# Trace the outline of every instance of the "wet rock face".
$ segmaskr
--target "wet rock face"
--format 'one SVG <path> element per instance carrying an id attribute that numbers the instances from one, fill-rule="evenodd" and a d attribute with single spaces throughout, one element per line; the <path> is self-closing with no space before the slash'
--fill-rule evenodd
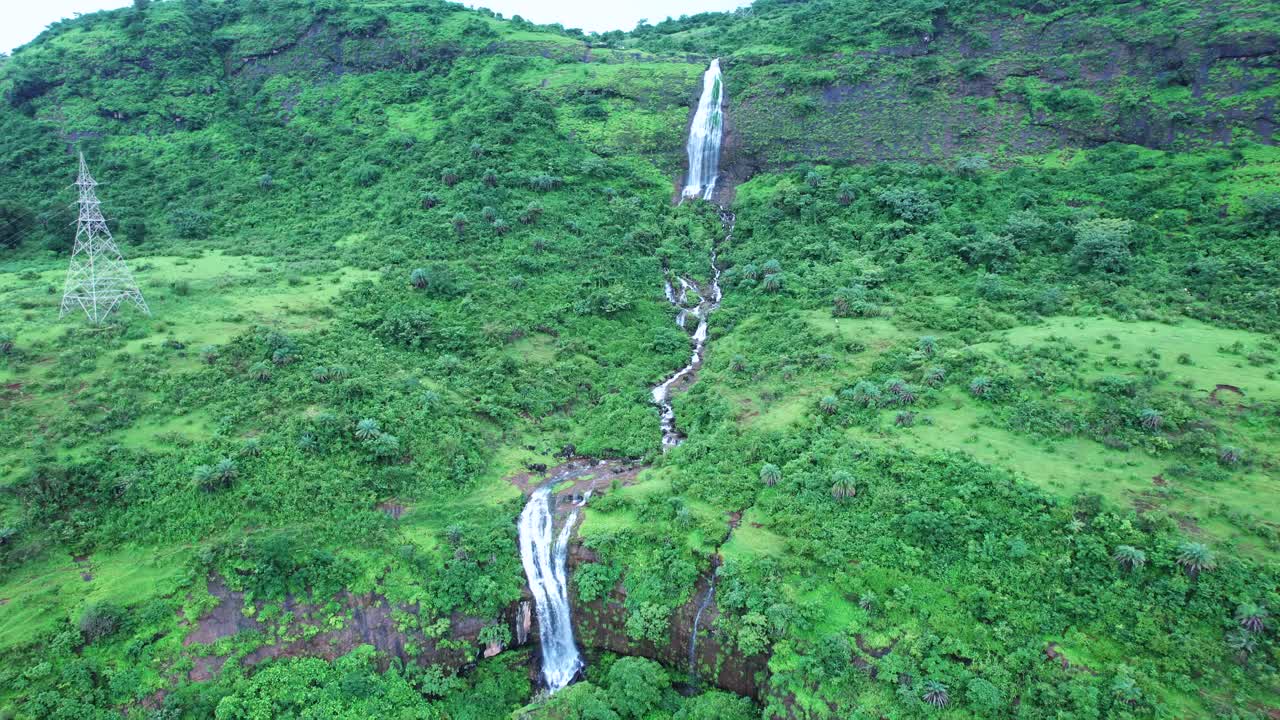
<path id="1" fill-rule="evenodd" d="M 332 660 L 364 644 L 372 645 L 388 659 L 392 657 L 424 666 L 440 664 L 455 670 L 463 668 L 482 658 L 492 657 L 505 649 L 500 643 L 482 644 L 478 638 L 481 631 L 490 624 L 491 620 L 454 613 L 450 619 L 449 648 L 440 647 L 437 640 L 425 637 L 420 631 L 402 632 L 393 616 L 393 610 L 417 614 L 417 606 L 394 607 L 385 597 L 375 593 L 358 595 L 345 591 L 332 598 L 339 603 L 346 618 L 341 629 L 328 629 L 327 599 L 286 597 L 281 609 L 293 615 L 284 636 L 300 639 L 264 645 L 243 656 L 242 665 L 252 666 L 271 658 L 286 657 L 319 657 Z M 213 575 L 208 582 L 209 592 L 221 602 L 198 621 L 182 643 L 197 655 L 188 679 L 198 681 L 213 679 L 221 670 L 227 658 L 215 655 L 199 656 L 200 647 L 245 631 L 269 632 L 273 627 L 245 614 L 244 593 L 230 589 L 222 578 Z M 512 630 L 513 646 L 522 646 L 533 640 L 535 635 L 530 601 L 522 600 L 508 607 L 500 619 Z M 411 658 L 405 650 L 410 642 L 420 650 Z M 323 630 L 307 638 L 307 628 L 319 628 Z"/>
<path id="2" fill-rule="evenodd" d="M 656 660 L 672 668 L 688 671 L 690 635 L 700 602 L 708 592 L 708 581 L 703 577 L 698 583 L 690 600 L 676 610 L 671 619 L 668 637 L 663 643 L 631 639 L 626 633 L 625 591 L 620 583 L 607 597 L 587 603 L 582 601 L 571 584 L 571 603 L 576 637 L 587 653 L 606 651 L 622 655 L 640 656 Z M 759 700 L 764 693 L 768 677 L 768 655 L 742 656 L 731 643 L 723 642 L 714 628 L 719 612 L 714 600 L 702 614 L 695 656 L 700 681 L 715 687 Z M 589 552 L 584 548 L 569 553 L 570 573 L 586 561 Z"/>

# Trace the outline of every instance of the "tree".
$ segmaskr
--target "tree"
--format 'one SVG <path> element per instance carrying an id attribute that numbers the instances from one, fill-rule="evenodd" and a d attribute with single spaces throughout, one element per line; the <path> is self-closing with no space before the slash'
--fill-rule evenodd
<path id="1" fill-rule="evenodd" d="M 766 463 L 760 468 L 760 480 L 767 486 L 775 486 L 781 479 L 781 470 L 776 464 Z"/>
<path id="2" fill-rule="evenodd" d="M 943 708 L 947 706 L 950 700 L 947 686 L 940 682 L 935 680 L 929 680 L 924 683 L 924 691 L 922 697 L 925 702 L 937 708 Z"/>
<path id="3" fill-rule="evenodd" d="M 1139 569 L 1145 565 L 1147 560 L 1145 553 L 1141 550 L 1129 545 L 1121 545 L 1117 547 L 1113 557 L 1114 561 L 1122 568 L 1127 571 L 1131 571 Z"/>
<path id="4" fill-rule="evenodd" d="M 819 408 L 824 414 L 831 415 L 835 414 L 839 409 L 837 397 L 833 395 L 826 395 L 819 400 Z"/>
<path id="5" fill-rule="evenodd" d="M 34 225 L 34 217 L 28 209 L 18 203 L 8 200 L 0 200 L 0 248 L 16 248 L 31 230 Z"/>
<path id="6" fill-rule="evenodd" d="M 366 441 L 371 440 L 379 436 L 381 432 L 379 423 L 375 420 L 370 418 L 365 418 L 358 421 L 355 432 L 356 438 L 362 441 Z"/>
<path id="7" fill-rule="evenodd" d="M 831 495 L 837 500 L 845 500 L 850 499 L 856 496 L 857 490 L 854 477 L 846 471 L 837 471 L 832 475 L 833 483 L 831 487 Z"/>
<path id="8" fill-rule="evenodd" d="M 1099 271 L 1111 274 L 1123 274 L 1129 271 L 1132 257 L 1130 249 L 1130 240 L 1133 230 L 1133 223 L 1128 220 L 1112 218 L 1095 218 L 1077 223 L 1075 230 L 1076 242 L 1069 255 L 1075 266 L 1086 271 Z"/>
<path id="9" fill-rule="evenodd" d="M 774 293 L 778 292 L 782 288 L 783 282 L 782 273 L 772 273 L 764 276 L 762 284 L 763 289 L 767 292 Z"/>
<path id="10" fill-rule="evenodd" d="M 1214 569 L 1216 565 L 1213 552 L 1204 544 L 1195 542 L 1182 542 L 1177 549 L 1176 562 L 1182 567 L 1190 577 L 1195 578 L 1200 572 Z"/>
<path id="11" fill-rule="evenodd" d="M 657 662 L 644 658 L 631 656 L 618 659 L 610 668 L 607 676 L 610 697 L 613 707 L 621 717 L 639 720 L 646 717 L 659 706 L 670 687 L 670 679 L 665 670 Z"/>

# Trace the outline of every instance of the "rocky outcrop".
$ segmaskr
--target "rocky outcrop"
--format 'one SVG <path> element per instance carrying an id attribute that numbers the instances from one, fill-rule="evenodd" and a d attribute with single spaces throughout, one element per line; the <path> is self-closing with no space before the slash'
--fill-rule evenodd
<path id="1" fill-rule="evenodd" d="M 606 652 L 650 658 L 676 669 L 688 670 L 691 633 L 700 602 L 707 594 L 709 581 L 704 577 L 698 581 L 689 601 L 679 607 L 670 619 L 668 636 L 661 643 L 632 639 L 626 632 L 626 590 L 620 582 L 605 598 L 584 603 L 571 584 L 571 603 L 576 637 L 589 656 L 593 653 Z M 713 601 L 702 614 L 695 657 L 698 678 L 703 682 L 728 691 L 758 699 L 763 695 L 768 680 L 767 655 L 743 656 L 713 628 L 720 612 Z M 572 573 L 579 565 L 596 560 L 586 548 L 576 547 L 569 555 L 569 567 Z"/>
<path id="2" fill-rule="evenodd" d="M 280 606 L 288 623 L 264 622 L 256 619 L 262 608 L 260 601 L 247 613 L 244 593 L 230 589 L 223 579 L 215 575 L 208 580 L 208 591 L 221 602 L 199 619 L 182 643 L 194 654 L 194 664 L 188 679 L 198 681 L 210 679 L 219 672 L 228 657 L 204 652 L 207 646 L 240 633 L 255 632 L 273 638 L 239 659 L 242 665 L 251 666 L 276 657 L 320 657 L 332 660 L 363 644 L 373 645 L 382 655 L 385 666 L 392 658 L 425 666 L 439 664 L 456 671 L 463 671 L 480 659 L 494 656 L 506 648 L 497 642 L 481 643 L 479 635 L 493 620 L 454 613 L 446 638 L 428 638 L 419 630 L 405 630 L 396 619 L 395 611 L 417 615 L 418 607 L 409 605 L 395 606 L 378 593 L 356 594 L 344 591 L 331 598 L 340 605 L 336 615 L 343 618 L 339 627 L 331 626 L 327 600 L 288 596 Z M 506 607 L 498 621 L 507 625 L 515 647 L 536 641 L 536 628 L 532 616 L 530 599 L 522 599 Z M 407 651 L 411 643 L 416 649 L 415 654 Z"/>

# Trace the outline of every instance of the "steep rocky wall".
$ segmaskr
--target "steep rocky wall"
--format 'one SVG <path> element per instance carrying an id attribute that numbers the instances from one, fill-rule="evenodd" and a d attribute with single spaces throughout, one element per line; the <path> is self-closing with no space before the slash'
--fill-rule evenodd
<path id="1" fill-rule="evenodd" d="M 623 655 L 641 656 L 656 660 L 671 668 L 688 671 L 689 667 L 690 636 L 698 606 L 708 589 L 706 577 L 700 579 L 690 600 L 679 607 L 671 618 L 667 638 L 661 643 L 645 640 L 634 640 L 626 632 L 625 590 L 620 582 L 605 598 L 584 603 L 571 584 L 571 603 L 576 636 L 580 644 L 588 653 L 605 651 Z M 768 685 L 767 655 L 742 656 L 713 629 L 719 611 L 713 601 L 702 615 L 695 658 L 699 681 L 739 694 L 759 699 Z M 595 560 L 591 551 L 576 545 L 568 558 L 571 573 L 581 564 Z"/>

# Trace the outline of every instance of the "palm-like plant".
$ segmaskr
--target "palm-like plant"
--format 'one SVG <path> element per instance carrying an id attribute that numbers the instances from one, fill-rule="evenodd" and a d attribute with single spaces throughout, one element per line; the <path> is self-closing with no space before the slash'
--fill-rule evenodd
<path id="1" fill-rule="evenodd" d="M 199 488 L 203 490 L 208 490 L 212 489 L 214 474 L 214 470 L 212 466 L 206 464 L 202 464 L 194 468 L 192 475 L 192 479 Z"/>
<path id="2" fill-rule="evenodd" d="M 257 438 L 247 438 L 242 444 L 241 449 L 241 453 L 246 456 L 255 457 L 261 455 L 262 450 L 260 440 Z"/>
<path id="3" fill-rule="evenodd" d="M 990 378 L 985 376 L 979 376 L 972 379 L 969 385 L 969 391 L 974 397 L 981 398 L 988 395 L 992 386 L 992 382 Z"/>
<path id="4" fill-rule="evenodd" d="M 946 380 L 946 372 L 945 368 L 939 366 L 935 366 L 927 369 L 924 374 L 923 379 L 924 383 L 932 387 L 937 387 L 943 385 Z"/>
<path id="5" fill-rule="evenodd" d="M 412 270 L 410 274 L 410 282 L 413 287 L 419 289 L 425 289 L 429 283 L 429 272 L 424 268 L 419 267 Z"/>
<path id="6" fill-rule="evenodd" d="M 1234 465 L 1239 463 L 1243 457 L 1243 453 L 1240 448 L 1232 446 L 1224 446 L 1219 449 L 1218 458 L 1219 462 L 1224 465 Z"/>
<path id="7" fill-rule="evenodd" d="M 314 434 L 310 432 L 303 432 L 299 437 L 297 444 L 298 449 L 303 452 L 309 453 L 316 452 L 321 448 L 318 440 Z"/>
<path id="8" fill-rule="evenodd" d="M 523 224 L 530 225 L 537 223 L 544 211 L 542 204 L 536 201 L 532 201 L 527 205 L 525 209 L 521 214 L 519 219 Z"/>
<path id="9" fill-rule="evenodd" d="M 487 222 L 493 223 L 497 216 L 497 210 L 491 206 L 484 206 L 481 211 L 482 218 Z"/>
<path id="10" fill-rule="evenodd" d="M 754 281 L 760 278 L 760 273 L 759 268 L 755 265 L 749 263 L 741 268 L 740 275 L 744 278 Z"/>
<path id="11" fill-rule="evenodd" d="M 781 273 L 771 273 L 764 276 L 762 286 L 765 291 L 772 293 L 776 293 L 782 288 L 783 280 Z"/>
<path id="12" fill-rule="evenodd" d="M 211 365 L 215 363 L 219 357 L 218 347 L 209 343 L 201 347 L 200 354 L 201 360 L 205 363 Z"/>
<path id="13" fill-rule="evenodd" d="M 238 468 L 234 460 L 224 457 L 214 466 L 213 471 L 219 480 L 224 486 L 230 484 L 238 475 Z"/>
<path id="14" fill-rule="evenodd" d="M 496 235 L 503 236 L 510 231 L 510 225 L 505 220 L 498 218 L 493 221 L 492 227 Z"/>
<path id="15" fill-rule="evenodd" d="M 898 412 L 895 418 L 894 422 L 896 426 L 905 427 L 910 427 L 914 425 L 916 417 L 916 413 L 908 411 Z"/>
<path id="16" fill-rule="evenodd" d="M 775 259 L 770 259 L 763 264 L 762 271 L 765 275 L 769 274 L 779 273 L 783 270 L 779 261 Z"/>
<path id="17" fill-rule="evenodd" d="M 489 168 L 484 171 L 483 178 L 483 182 L 490 187 L 496 187 L 498 180 L 497 172 L 493 168 Z"/>
<path id="18" fill-rule="evenodd" d="M 469 147 L 470 152 L 473 158 L 478 158 L 485 154 L 485 147 L 478 141 L 473 141 Z"/>
<path id="19" fill-rule="evenodd" d="M 323 366 L 317 366 L 312 369 L 312 378 L 316 381 L 322 383 L 328 382 L 331 378 L 329 369 Z"/>
<path id="20" fill-rule="evenodd" d="M 429 210 L 439 205 L 440 201 L 439 197 L 433 193 L 424 193 L 421 198 L 421 205 L 423 209 Z"/>
<path id="21" fill-rule="evenodd" d="M 285 366 L 291 364 L 297 359 L 296 356 L 290 348 L 281 348 L 274 351 L 271 358 L 272 363 L 278 366 Z"/>
<path id="22" fill-rule="evenodd" d="M 344 366 L 340 365 L 333 365 L 329 367 L 329 374 L 331 379 L 335 381 L 340 381 L 346 379 L 350 374 L 349 370 Z"/>
<path id="23" fill-rule="evenodd" d="M 853 187 L 847 183 L 842 183 L 839 187 L 837 195 L 837 200 L 841 206 L 848 206 L 852 201 L 854 199 L 855 191 Z"/>
<path id="24" fill-rule="evenodd" d="M 854 397 L 854 402 L 866 408 L 876 408 L 879 404 L 882 396 L 881 389 L 869 381 L 859 381 L 853 388 L 852 393 Z"/>
<path id="25" fill-rule="evenodd" d="M 1176 562 L 1183 567 L 1189 576 L 1193 578 L 1203 571 L 1212 570 L 1216 565 L 1213 552 L 1204 544 L 1195 542 L 1182 542 L 1177 549 Z"/>
<path id="26" fill-rule="evenodd" d="M 924 691 L 922 697 L 925 702 L 937 708 L 945 708 L 949 703 L 949 695 L 948 688 L 943 683 L 933 680 L 929 680 L 924 683 Z"/>
<path id="27" fill-rule="evenodd" d="M 12 335 L 6 332 L 0 332 L 0 354 L 8 354 L 13 350 L 14 344 Z"/>
<path id="28" fill-rule="evenodd" d="M 859 597 L 859 606 L 865 611 L 870 612 L 875 608 L 878 599 L 874 592 L 870 591 L 862 593 Z"/>
<path id="29" fill-rule="evenodd" d="M 1133 679 L 1127 675 L 1119 674 L 1114 680 L 1111 688 L 1112 694 L 1116 699 L 1135 707 L 1140 701 L 1142 695 L 1141 690 Z"/>
<path id="30" fill-rule="evenodd" d="M 388 458 L 397 455 L 400 451 L 400 445 L 397 437 L 388 433 L 383 433 L 374 438 L 370 444 L 375 455 L 381 458 Z"/>
<path id="31" fill-rule="evenodd" d="M 735 372 L 744 372 L 747 367 L 747 361 L 744 355 L 736 354 L 731 358 L 731 369 Z"/>
<path id="32" fill-rule="evenodd" d="M 1236 652 L 1238 660 L 1242 662 L 1257 649 L 1257 640 L 1255 634 L 1242 629 L 1235 629 L 1226 634 L 1225 642 L 1230 649 Z"/>
<path id="33" fill-rule="evenodd" d="M 458 212 L 452 218 L 451 223 L 457 235 L 461 236 L 465 231 L 468 222 L 465 214 Z"/>
<path id="34" fill-rule="evenodd" d="M 781 479 L 781 470 L 776 464 L 766 463 L 760 468 L 760 478 L 764 485 L 772 487 L 776 485 Z"/>
<path id="35" fill-rule="evenodd" d="M 856 483 L 854 477 L 849 473 L 845 471 L 837 471 L 832 475 L 833 483 L 831 487 L 831 495 L 837 500 L 846 500 L 855 497 L 857 493 Z"/>
<path id="36" fill-rule="evenodd" d="M 933 336 L 923 336 L 918 339 L 917 348 L 918 350 L 925 355 L 931 357 L 936 353 L 937 347 L 937 339 Z"/>
<path id="37" fill-rule="evenodd" d="M 261 361 L 250 367 L 250 375 L 256 380 L 260 382 L 267 382 L 271 380 L 272 376 L 271 366 L 267 363 Z"/>
<path id="38" fill-rule="evenodd" d="M 824 414 L 831 415 L 835 414 L 839 408 L 838 399 L 833 395 L 825 395 L 819 401 L 819 408 Z"/>
<path id="39" fill-rule="evenodd" d="M 441 180 L 447 187 L 452 187 L 459 181 L 460 177 L 456 169 L 450 168 L 445 168 L 441 174 Z"/>
<path id="40" fill-rule="evenodd" d="M 381 434 L 380 426 L 378 422 L 371 418 L 365 418 L 358 421 L 355 432 L 356 438 L 362 441 L 372 440 Z"/>
<path id="41" fill-rule="evenodd" d="M 1242 629 L 1252 633 L 1260 633 L 1264 630 L 1268 613 L 1266 608 L 1255 603 L 1247 602 L 1239 605 L 1235 612 L 1235 618 Z"/>
<path id="42" fill-rule="evenodd" d="M 1145 429 L 1153 431 L 1158 431 L 1161 427 L 1163 423 L 1163 418 L 1160 412 L 1152 408 L 1144 408 L 1139 414 L 1139 422 Z"/>
<path id="43" fill-rule="evenodd" d="M 1147 559 L 1144 551 L 1129 545 L 1121 545 L 1116 548 L 1113 558 L 1117 565 L 1127 571 L 1132 571 L 1143 567 L 1146 563 Z"/>

